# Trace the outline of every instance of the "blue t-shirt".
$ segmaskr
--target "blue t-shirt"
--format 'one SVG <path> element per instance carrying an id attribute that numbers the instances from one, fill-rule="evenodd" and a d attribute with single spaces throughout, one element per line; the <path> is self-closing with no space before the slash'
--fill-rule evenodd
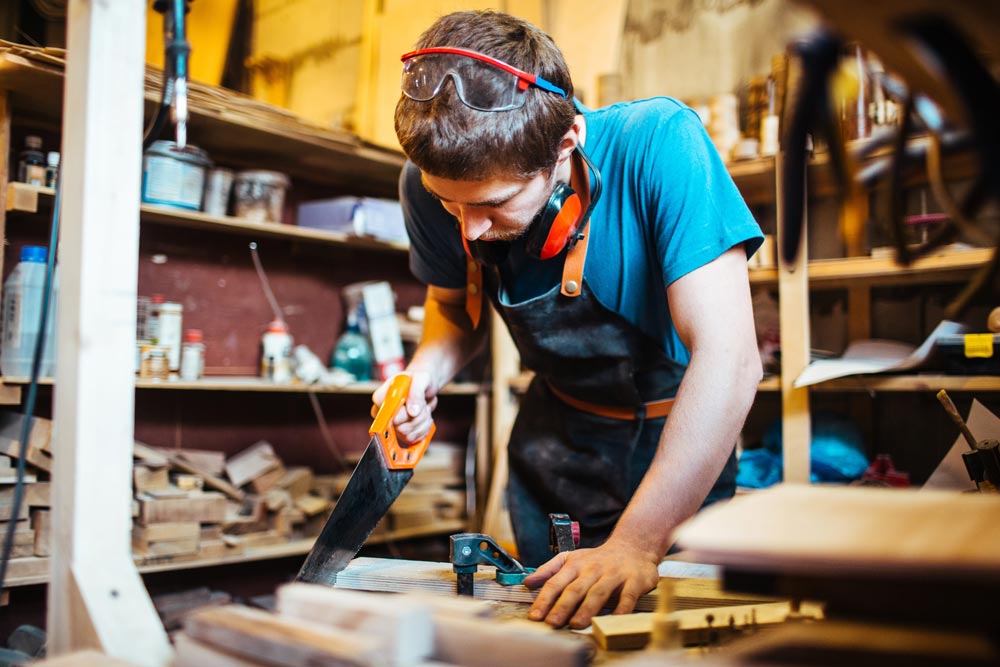
<path id="1" fill-rule="evenodd" d="M 586 124 L 585 150 L 602 176 L 603 192 L 589 220 L 589 243 L 584 278 L 597 300 L 661 343 L 667 356 L 685 365 L 690 357 L 671 321 L 664 289 L 675 280 L 709 263 L 737 244 L 744 244 L 748 257 L 758 248 L 764 238 L 695 112 L 673 99 L 660 97 L 614 105 L 600 110 L 582 110 Z M 409 161 L 401 174 L 400 197 L 411 245 L 410 264 L 413 274 L 424 283 L 444 288 L 464 288 L 466 279 L 466 258 L 457 221 L 422 187 L 419 170 Z M 565 253 L 546 261 L 528 258 L 522 242 L 515 242 L 500 269 L 503 284 L 502 303 L 519 303 L 550 290 L 560 281 Z"/>

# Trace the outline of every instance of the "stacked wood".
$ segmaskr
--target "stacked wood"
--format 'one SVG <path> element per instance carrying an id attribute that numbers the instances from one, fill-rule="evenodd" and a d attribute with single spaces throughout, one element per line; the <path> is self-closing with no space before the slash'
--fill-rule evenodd
<path id="1" fill-rule="evenodd" d="M 315 585 L 295 583 L 278 588 L 274 614 L 235 605 L 195 612 L 186 618 L 183 632 L 176 636 L 177 667 L 198 667 L 215 666 L 238 667 L 271 666 L 310 667 L 314 665 L 386 667 L 425 667 L 449 665 L 475 667 L 583 667 L 591 657 L 591 644 L 586 638 L 548 628 L 542 624 L 526 625 L 482 616 L 482 602 L 448 599 L 446 604 L 430 603 L 427 596 L 410 594 L 387 595 L 355 592 Z"/>
<path id="2" fill-rule="evenodd" d="M 434 442 L 429 446 L 420 462 L 414 470 L 414 476 L 391 507 L 388 514 L 388 529 L 395 531 L 406 531 L 466 517 L 466 497 L 463 473 L 465 448 L 450 443 Z"/>
<path id="3" fill-rule="evenodd" d="M 33 418 L 25 454 L 25 469 L 20 506 L 15 510 L 14 504 L 16 489 L 18 460 L 22 453 L 20 438 L 23 427 L 23 415 L 13 412 L 0 412 L 0 535 L 5 535 L 11 522 L 15 523 L 8 573 L 9 577 L 36 576 L 47 573 L 50 550 L 50 488 L 49 476 L 52 466 L 52 420 L 37 417 Z"/>

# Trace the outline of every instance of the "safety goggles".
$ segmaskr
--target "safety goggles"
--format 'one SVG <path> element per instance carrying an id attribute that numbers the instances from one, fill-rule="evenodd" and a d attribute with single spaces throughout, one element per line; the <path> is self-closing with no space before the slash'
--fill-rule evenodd
<path id="1" fill-rule="evenodd" d="M 524 104 L 527 89 L 532 86 L 566 97 L 565 91 L 536 75 L 521 70 L 501 61 L 473 51 L 448 47 L 434 47 L 413 51 L 402 56 L 403 68 L 401 87 L 403 94 L 416 101 L 429 101 L 438 95 L 443 87 L 446 79 L 450 77 L 461 101 L 470 108 L 481 111 L 505 111 L 520 108 Z"/>

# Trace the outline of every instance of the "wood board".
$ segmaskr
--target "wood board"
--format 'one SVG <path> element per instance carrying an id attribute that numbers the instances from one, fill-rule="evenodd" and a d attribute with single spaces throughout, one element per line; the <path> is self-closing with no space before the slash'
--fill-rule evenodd
<path id="1" fill-rule="evenodd" d="M 982 577 L 998 582 L 1000 576 L 1000 496 L 985 494 L 959 494 L 942 491 L 850 487 L 836 488 L 787 484 L 735 498 L 727 504 L 708 508 L 678 528 L 677 542 L 700 561 L 750 569 L 814 575 L 858 574 L 945 578 Z"/>
<path id="2" fill-rule="evenodd" d="M 337 577 L 337 588 L 389 592 L 423 592 L 457 596 L 456 576 L 450 563 L 371 558 L 355 558 Z M 675 606 L 679 609 L 726 605 L 752 604 L 769 601 L 773 599 L 742 594 L 732 595 L 722 591 L 718 581 L 713 579 L 677 579 L 674 584 Z M 521 585 L 503 586 L 495 581 L 495 568 L 483 566 L 474 576 L 474 598 L 506 602 L 532 603 L 537 593 Z M 641 596 L 636 606 L 637 611 L 652 611 L 656 609 L 657 594 L 653 592 Z"/>

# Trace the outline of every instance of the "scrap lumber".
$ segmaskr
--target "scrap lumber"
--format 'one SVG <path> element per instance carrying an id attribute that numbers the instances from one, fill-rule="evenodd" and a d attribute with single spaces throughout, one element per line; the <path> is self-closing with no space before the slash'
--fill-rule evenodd
<path id="1" fill-rule="evenodd" d="M 254 494 L 263 494 L 275 487 L 279 484 L 286 474 L 286 470 L 280 460 L 278 465 L 272 469 L 251 480 L 249 483 L 250 488 Z"/>
<path id="2" fill-rule="evenodd" d="M 301 466 L 287 468 L 282 478 L 278 483 L 278 487 L 288 492 L 293 499 L 308 494 L 313 485 L 314 477 L 313 472 L 310 468 Z"/>
<path id="3" fill-rule="evenodd" d="M 276 598 L 276 610 L 284 617 L 318 622 L 362 634 L 385 635 L 384 654 L 393 665 L 409 665 L 429 657 L 433 649 L 433 622 L 430 608 L 405 596 L 370 593 L 342 590 L 314 584 L 294 583 L 279 587 Z M 385 632 L 385 628 L 392 628 L 392 632 Z"/>
<path id="4" fill-rule="evenodd" d="M 241 487 L 264 474 L 282 465 L 270 444 L 263 440 L 227 459 L 225 466 L 226 473 L 233 486 Z"/>
<path id="5" fill-rule="evenodd" d="M 230 606 L 200 610 L 186 617 L 184 627 L 186 634 L 193 639 L 235 655 L 278 667 L 340 667 L 383 664 L 384 636 L 365 636 L 345 630 L 332 628 L 313 622 L 285 618 L 263 611 L 241 606 Z"/>
<path id="6" fill-rule="evenodd" d="M 31 513 L 31 525 L 34 532 L 34 556 L 45 557 L 51 555 L 51 511 L 47 509 L 33 509 Z"/>
<path id="7" fill-rule="evenodd" d="M 226 592 L 210 590 L 207 586 L 183 591 L 159 595 L 152 598 L 153 605 L 167 631 L 173 631 L 179 629 L 185 616 L 199 609 L 221 606 L 231 603 L 231 596 Z"/>
<path id="8" fill-rule="evenodd" d="M 140 510 L 139 523 L 144 524 L 171 522 L 188 522 L 221 523 L 225 521 L 227 504 L 226 497 L 220 493 L 212 492 L 192 493 L 182 498 L 154 498 L 146 494 L 140 497 Z"/>
<path id="9" fill-rule="evenodd" d="M 591 642 L 587 638 L 572 634 L 558 632 L 542 624 L 532 623 L 533 627 L 528 628 L 521 624 L 458 618 L 453 616 L 435 617 L 434 646 L 433 660 L 469 667 L 582 667 L 588 664 L 593 651 Z"/>
<path id="10" fill-rule="evenodd" d="M 259 662 L 227 652 L 194 639 L 184 632 L 178 632 L 173 637 L 176 656 L 175 667 L 267 667 L 266 663 Z"/>
<path id="11" fill-rule="evenodd" d="M 197 522 L 165 522 L 134 526 L 132 532 L 133 542 L 137 541 L 146 543 L 150 542 L 200 539 L 201 533 L 201 525 Z"/>
<path id="12" fill-rule="evenodd" d="M 789 601 L 757 604 L 680 610 L 666 614 L 667 618 L 678 623 L 684 646 L 709 644 L 709 633 L 732 632 L 754 629 L 781 624 L 792 618 L 798 620 L 823 618 L 822 610 L 818 605 L 806 603 L 794 615 Z M 649 643 L 657 614 L 656 612 L 598 616 L 592 620 L 593 636 L 601 648 L 608 650 L 642 649 Z"/>
<path id="13" fill-rule="evenodd" d="M 167 461 L 170 466 L 184 472 L 201 478 L 205 486 L 216 490 L 235 500 L 240 501 L 244 499 L 245 495 L 242 491 L 225 480 L 199 468 L 197 465 L 179 456 L 168 456 Z"/>
<path id="14" fill-rule="evenodd" d="M 88 649 L 58 656 L 31 663 L 32 667 L 136 667 L 134 663 L 106 655 L 97 651 Z"/>
<path id="15" fill-rule="evenodd" d="M 220 478 L 225 472 L 225 453 L 217 451 L 175 448 L 153 448 L 158 452 L 166 456 L 170 459 L 182 459 L 209 474 Z"/>
<path id="16" fill-rule="evenodd" d="M 20 446 L 20 440 L 24 416 L 21 412 L 3 411 L 0 414 L 0 449 L 8 455 L 16 458 L 18 454 L 9 452 L 11 444 L 16 445 L 15 453 Z M 32 420 L 32 424 L 28 440 L 29 447 L 51 454 L 52 426 L 52 420 L 36 416 Z"/>

